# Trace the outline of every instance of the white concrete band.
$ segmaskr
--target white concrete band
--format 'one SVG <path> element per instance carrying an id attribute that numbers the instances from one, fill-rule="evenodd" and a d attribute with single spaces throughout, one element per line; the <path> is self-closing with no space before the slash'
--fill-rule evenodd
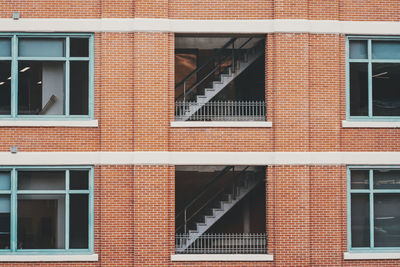
<path id="1" fill-rule="evenodd" d="M 371 253 L 366 252 L 362 253 L 352 252 L 345 252 L 344 255 L 344 260 L 381 260 L 388 259 L 386 260 L 393 259 L 400 259 L 400 253 L 395 253 L 375 252 L 369 252 Z"/>
<path id="2" fill-rule="evenodd" d="M 61 262 L 82 261 L 80 262 L 89 261 L 98 261 L 98 256 L 97 254 L 85 255 L 67 255 L 62 254 L 58 255 L 0 255 L 0 262 Z"/>
<path id="3" fill-rule="evenodd" d="M 273 255 L 265 254 L 174 254 L 176 255 L 171 255 L 171 261 L 273 261 Z"/>
<path id="4" fill-rule="evenodd" d="M 400 152 L 19 152 L 15 154 L 8 152 L 0 152 L 0 165 L 4 166 L 9 165 L 118 165 L 231 165 L 333 165 L 400 165 Z"/>
<path id="5" fill-rule="evenodd" d="M 98 120 L 64 120 L 66 121 L 60 120 L 55 121 L 49 120 L 0 120 L 0 127 L 98 127 Z"/>
<path id="6" fill-rule="evenodd" d="M 171 123 L 171 127 L 176 128 L 199 128 L 197 127 L 206 128 L 216 127 L 229 128 L 241 128 L 245 127 L 254 128 L 271 128 L 272 126 L 272 122 L 260 121 L 181 121 L 174 121 L 172 122 Z"/>
<path id="7" fill-rule="evenodd" d="M 366 122 L 358 121 L 342 121 L 342 127 L 345 128 L 400 128 L 400 122 L 387 122 L 381 121 L 383 122 L 377 121 L 364 121 Z"/>
<path id="8" fill-rule="evenodd" d="M 362 21 L 315 20 L 293 19 L 245 20 L 181 20 L 177 19 L 125 18 L 81 19 L 42 19 L 22 18 L 18 20 L 8 19 L 3 19 L 0 19 L 0 31 L 9 32 L 165 32 L 188 33 L 272 33 L 276 32 L 287 33 L 318 33 L 341 34 L 355 34 L 400 35 L 400 22 Z"/>

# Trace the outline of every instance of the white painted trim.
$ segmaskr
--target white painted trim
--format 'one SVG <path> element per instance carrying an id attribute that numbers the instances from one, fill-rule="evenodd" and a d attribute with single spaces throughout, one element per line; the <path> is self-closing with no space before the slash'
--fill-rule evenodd
<path id="1" fill-rule="evenodd" d="M 392 259 L 400 259 L 400 253 L 393 253 L 377 252 L 373 252 L 369 253 L 365 252 L 366 253 L 349 252 L 345 252 L 344 255 L 344 260 L 373 260 Z"/>
<path id="2" fill-rule="evenodd" d="M 171 255 L 171 261 L 273 261 L 273 255 L 265 254 L 174 254 L 176 255 Z"/>
<path id="3" fill-rule="evenodd" d="M 342 120 L 342 127 L 345 128 L 400 128 L 400 122 L 391 122 L 367 121 L 363 122 L 359 121 L 348 121 L 344 120 L 343 122 Z"/>
<path id="4" fill-rule="evenodd" d="M 277 32 L 290 33 L 319 33 L 342 34 L 360 34 L 383 35 L 400 35 L 400 22 L 396 21 L 391 22 L 375 21 L 349 21 L 327 20 L 282 19 L 268 20 L 194 20 L 172 19 L 138 18 L 113 18 L 91 19 L 47 19 L 43 18 L 39 19 L 23 18 L 16 20 L 4 18 L 0 20 L 0 31 L 8 32 L 165 32 L 188 33 L 273 33 Z"/>
<path id="5" fill-rule="evenodd" d="M 54 254 L 56 255 L 0 255 L 0 262 L 57 262 L 86 261 L 98 261 L 98 254 L 84 255 L 66 255 L 62 254 L 58 255 Z"/>
<path id="6" fill-rule="evenodd" d="M 0 120 L 0 127 L 98 127 L 98 120 Z"/>
<path id="7" fill-rule="evenodd" d="M 171 127 L 177 127 L 175 128 L 184 127 L 232 127 L 230 128 L 239 127 L 248 127 L 267 128 L 271 128 L 272 126 L 272 122 L 258 121 L 212 121 L 208 122 L 202 121 L 175 121 L 171 122 Z"/>
<path id="8" fill-rule="evenodd" d="M 8 152 L 0 152 L 0 165 L 400 165 L 400 152 L 19 152 L 15 154 Z"/>

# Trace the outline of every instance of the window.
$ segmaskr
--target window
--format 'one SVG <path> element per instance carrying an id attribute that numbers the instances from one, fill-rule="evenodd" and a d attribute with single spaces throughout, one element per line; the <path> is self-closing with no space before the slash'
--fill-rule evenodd
<path id="1" fill-rule="evenodd" d="M 348 225 L 349 235 L 348 242 L 349 250 L 378 250 L 389 249 L 396 250 L 400 249 L 400 168 L 396 169 L 392 168 L 375 168 L 371 169 L 359 168 L 349 168 L 349 188 L 350 192 L 348 196 L 349 207 L 348 218 L 350 218 Z"/>
<path id="2" fill-rule="evenodd" d="M 393 119 L 400 119 L 400 92 L 399 88 L 400 80 L 400 38 L 376 38 L 348 37 L 348 68 L 347 86 L 348 90 L 347 95 L 347 118 L 362 120 L 365 119 L 378 119 L 382 120 Z"/>
<path id="3" fill-rule="evenodd" d="M 93 118 L 93 106 L 91 105 L 93 96 L 93 36 L 85 34 L 60 35 L 52 34 L 45 35 L 41 34 L 0 34 L 0 118 L 30 118 L 34 117 L 45 118 Z"/>
<path id="4" fill-rule="evenodd" d="M 89 167 L 82 168 L 4 168 L 0 169 L 0 254 L 15 253 L 35 253 L 39 252 L 64 253 L 93 253 L 93 169 Z"/>

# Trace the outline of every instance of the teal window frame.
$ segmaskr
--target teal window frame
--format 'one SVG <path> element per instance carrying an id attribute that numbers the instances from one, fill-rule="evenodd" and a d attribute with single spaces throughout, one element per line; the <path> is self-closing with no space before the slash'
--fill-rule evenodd
<path id="1" fill-rule="evenodd" d="M 11 185 L 10 190 L 0 190 L 0 195 L 9 195 L 11 204 L 10 215 L 10 249 L 0 249 L 0 255 L 8 255 L 12 254 L 25 255 L 71 254 L 94 254 L 94 166 L 64 166 L 60 167 L 56 166 L 47 167 L 39 166 L 6 166 L 0 167 L 0 171 L 10 171 Z M 17 224 L 18 194 L 28 194 L 65 195 L 65 249 L 17 249 Z M 73 194 L 88 194 L 88 222 L 88 249 L 70 249 L 69 246 L 69 196 Z M 18 190 L 18 171 L 65 171 L 65 190 Z M 89 171 L 88 179 L 88 190 L 70 190 L 69 183 L 69 171 L 76 170 Z"/>
<path id="2" fill-rule="evenodd" d="M 374 247 L 374 194 L 376 193 L 383 194 L 381 193 L 394 194 L 392 193 L 400 194 L 400 189 L 373 189 L 373 171 L 380 169 L 396 170 L 400 170 L 400 166 L 347 166 L 347 251 L 352 252 L 368 253 L 391 252 L 400 252 L 400 247 Z M 370 242 L 370 247 L 359 247 L 353 248 L 351 235 L 352 231 L 351 224 L 351 194 L 358 194 L 356 193 L 369 194 L 369 208 Z M 351 189 L 351 170 L 369 170 L 369 189 Z"/>
<path id="3" fill-rule="evenodd" d="M 6 33 L 0 33 L 0 38 L 11 38 L 11 57 L 0 57 L 0 61 L 11 61 L 11 115 L 0 115 L 0 120 L 73 120 L 89 120 L 94 119 L 94 34 L 90 33 Z M 18 60 L 43 61 L 60 61 L 65 62 L 65 77 L 64 81 L 65 95 L 64 103 L 65 109 L 65 115 L 18 115 Z M 88 115 L 70 115 L 69 105 L 70 101 L 70 70 L 69 66 L 71 61 L 85 61 L 89 62 L 88 93 Z M 18 56 L 18 44 L 19 38 L 58 38 L 65 38 L 65 55 L 62 57 L 22 57 Z M 70 57 L 70 38 L 88 38 L 89 42 L 89 57 Z"/>
<path id="4" fill-rule="evenodd" d="M 400 59 L 372 59 L 372 41 L 400 41 L 400 37 L 392 36 L 346 36 L 346 45 L 345 49 L 346 53 L 346 94 L 346 120 L 353 121 L 383 121 L 387 122 L 396 121 L 400 121 L 400 116 L 373 116 L 372 94 L 373 90 L 372 85 L 372 63 L 400 63 Z M 350 116 L 350 63 L 368 63 L 368 116 Z M 350 59 L 350 47 L 349 43 L 354 40 L 359 41 L 367 41 L 367 59 Z"/>

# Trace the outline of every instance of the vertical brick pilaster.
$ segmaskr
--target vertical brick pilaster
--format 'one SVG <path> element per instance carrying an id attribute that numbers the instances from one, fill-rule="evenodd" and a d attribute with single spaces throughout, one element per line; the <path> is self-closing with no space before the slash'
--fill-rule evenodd
<path id="1" fill-rule="evenodd" d="M 140 18 L 168 18 L 168 6 L 169 8 L 168 1 L 170 0 L 135 0 L 135 17 Z"/>

